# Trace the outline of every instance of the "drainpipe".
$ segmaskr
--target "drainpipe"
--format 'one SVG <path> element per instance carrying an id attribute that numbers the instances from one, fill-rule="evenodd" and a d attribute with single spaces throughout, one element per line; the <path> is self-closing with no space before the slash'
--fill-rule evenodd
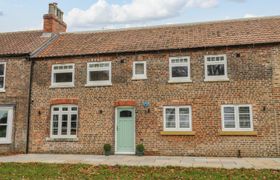
<path id="1" fill-rule="evenodd" d="M 34 60 L 30 58 L 30 56 L 26 59 L 31 62 L 30 69 L 29 85 L 28 100 L 28 106 L 27 125 L 26 142 L 26 149 L 25 153 L 28 154 L 29 152 L 29 143 L 30 127 L 31 111 L 31 106 L 32 100 L 31 98 L 32 88 L 33 72 Z"/>

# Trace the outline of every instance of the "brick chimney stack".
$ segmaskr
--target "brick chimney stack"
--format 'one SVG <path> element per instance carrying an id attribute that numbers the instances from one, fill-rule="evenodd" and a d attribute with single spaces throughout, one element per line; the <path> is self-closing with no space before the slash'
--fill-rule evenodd
<path id="1" fill-rule="evenodd" d="M 67 26 L 65 22 L 63 20 L 63 15 L 64 13 L 58 8 L 57 3 L 50 3 L 49 5 L 49 9 L 48 14 L 46 14 L 43 16 L 44 20 L 44 26 L 43 28 L 44 32 L 49 33 L 53 33 L 66 32 Z"/>

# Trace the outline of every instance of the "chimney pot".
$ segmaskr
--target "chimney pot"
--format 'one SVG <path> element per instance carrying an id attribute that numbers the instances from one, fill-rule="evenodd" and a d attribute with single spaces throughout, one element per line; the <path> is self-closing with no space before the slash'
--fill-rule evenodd
<path id="1" fill-rule="evenodd" d="M 50 3 L 49 6 L 49 14 L 55 14 L 55 9 L 54 4 Z"/>

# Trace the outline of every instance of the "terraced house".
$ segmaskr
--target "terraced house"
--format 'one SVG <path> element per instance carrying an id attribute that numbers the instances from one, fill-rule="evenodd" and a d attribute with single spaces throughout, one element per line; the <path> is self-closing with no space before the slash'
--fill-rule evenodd
<path id="1" fill-rule="evenodd" d="M 26 140 L 20 136 L 26 132 L 28 136 L 27 151 L 34 153 L 79 153 L 102 154 L 104 143 L 113 145 L 115 154 L 135 154 L 135 144 L 144 144 L 147 155 L 224 156 L 248 156 L 271 157 L 280 155 L 280 47 L 280 17 L 273 17 L 188 24 L 129 29 L 109 30 L 86 32 L 64 32 L 67 26 L 63 21 L 63 13 L 58 9 L 56 4 L 50 4 L 49 13 L 44 16 L 45 23 L 42 37 L 49 37 L 46 43 L 36 45 L 38 49 L 29 55 L 30 61 L 1 58 L 1 62 L 7 62 L 7 72 L 2 73 L 5 80 L 6 88 L 1 97 L 3 102 L 2 115 L 6 112 L 10 112 L 9 118 L 3 118 L 9 125 L 0 125 L 2 134 L 4 127 L 9 127 L 12 139 L 10 147 L 17 147 L 17 144 L 25 144 Z M 18 42 L 0 40 L 1 46 L 19 47 Z M 20 100 L 15 91 L 25 96 L 22 105 L 16 102 Z M 16 96 L 9 102 L 8 94 Z M 28 118 L 26 113 L 30 104 L 30 112 Z M 28 67 L 25 72 L 21 63 Z M 26 111 L 16 110 L 22 106 Z M 7 38 L 9 33 L 0 35 Z M 30 84 L 30 97 L 28 91 L 28 84 Z M 26 77 L 24 81 L 19 79 Z M 20 131 L 20 135 L 14 136 Z"/>

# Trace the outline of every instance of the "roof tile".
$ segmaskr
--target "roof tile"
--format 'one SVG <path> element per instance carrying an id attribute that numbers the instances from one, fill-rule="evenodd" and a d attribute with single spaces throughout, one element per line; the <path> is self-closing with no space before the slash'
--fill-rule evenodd
<path id="1" fill-rule="evenodd" d="M 38 48 L 45 42 L 49 39 L 46 37 L 42 37 L 43 32 L 41 31 L 23 31 L 21 32 L 16 32 L 0 33 L 0 55 L 5 55 L 24 54 L 30 53 L 32 52 Z"/>

